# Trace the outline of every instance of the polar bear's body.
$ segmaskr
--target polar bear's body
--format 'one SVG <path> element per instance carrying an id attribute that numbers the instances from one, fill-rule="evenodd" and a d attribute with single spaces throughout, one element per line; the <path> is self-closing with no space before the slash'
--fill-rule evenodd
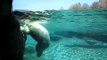
<path id="1" fill-rule="evenodd" d="M 37 40 L 41 39 L 41 38 L 45 40 L 50 40 L 49 32 L 39 23 L 37 22 L 32 22 L 28 24 L 27 24 L 30 31 L 29 32 L 32 36 L 34 33 L 36 37 L 37 35 Z"/>
<path id="2" fill-rule="evenodd" d="M 48 33 L 47 29 L 44 28 L 40 23 L 35 21 L 36 22 L 31 22 L 28 20 L 29 21 L 24 21 L 24 25 L 25 26 L 21 27 L 22 31 L 25 31 L 26 33 L 31 35 L 33 39 L 35 39 L 38 43 L 36 46 L 37 56 L 40 57 L 45 49 L 49 46 L 49 43 L 50 39 L 49 32 Z"/>

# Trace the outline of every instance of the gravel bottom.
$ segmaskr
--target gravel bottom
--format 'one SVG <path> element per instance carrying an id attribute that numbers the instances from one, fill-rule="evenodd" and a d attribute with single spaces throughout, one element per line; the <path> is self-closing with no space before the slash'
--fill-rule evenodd
<path id="1" fill-rule="evenodd" d="M 107 43 L 103 43 L 98 41 L 96 41 L 96 44 L 92 45 L 87 44 L 85 41 L 86 40 L 79 39 L 75 37 L 71 38 L 67 39 L 69 38 L 64 38 L 58 41 L 52 42 L 50 43 L 50 47 L 44 51 L 43 55 L 40 57 L 36 57 L 36 52 L 34 53 L 25 53 L 24 56 L 24 60 L 107 60 Z M 95 41 L 94 39 L 93 41 Z M 99 49 L 98 47 L 99 45 Z"/>

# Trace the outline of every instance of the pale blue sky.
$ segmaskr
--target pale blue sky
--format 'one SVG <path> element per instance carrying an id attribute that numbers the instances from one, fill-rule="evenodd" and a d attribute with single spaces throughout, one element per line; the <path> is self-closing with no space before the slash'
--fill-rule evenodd
<path id="1" fill-rule="evenodd" d="M 14 0 L 13 3 L 13 10 L 20 9 L 25 9 L 34 11 L 41 10 L 48 10 L 55 9 L 59 10 L 62 6 L 64 9 L 68 9 L 72 4 L 79 3 L 80 1 L 81 4 L 86 3 L 90 5 L 91 4 L 93 3 L 91 2 L 98 1 L 100 0 Z"/>

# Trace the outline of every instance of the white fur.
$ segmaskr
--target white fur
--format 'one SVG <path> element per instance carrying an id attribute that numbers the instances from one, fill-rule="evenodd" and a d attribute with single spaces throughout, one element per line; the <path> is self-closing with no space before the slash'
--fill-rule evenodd
<path id="1" fill-rule="evenodd" d="M 24 28 L 20 28 L 23 30 L 27 32 L 28 33 L 29 33 L 31 29 L 35 29 L 36 32 L 34 33 L 37 33 L 38 36 L 40 36 L 44 37 L 48 40 L 50 40 L 49 31 L 48 33 L 47 29 L 42 26 L 39 21 L 31 22 L 26 20 L 24 23 L 26 24 L 22 27 Z"/>
<path id="2" fill-rule="evenodd" d="M 45 28 L 40 24 L 37 22 L 33 22 L 28 24 L 29 28 L 30 29 L 35 28 L 35 29 L 39 34 L 37 35 L 44 36 L 50 40 L 49 32 L 48 32 L 46 28 Z"/>
<path id="3" fill-rule="evenodd" d="M 21 31 L 25 31 L 27 33 L 31 32 L 30 31 L 27 25 L 23 25 L 25 26 L 20 26 Z"/>

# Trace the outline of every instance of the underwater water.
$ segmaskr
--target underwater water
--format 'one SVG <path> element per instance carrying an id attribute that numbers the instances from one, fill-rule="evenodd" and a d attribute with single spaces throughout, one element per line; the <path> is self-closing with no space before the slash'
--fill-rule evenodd
<path id="1" fill-rule="evenodd" d="M 55 11 L 55 10 L 47 12 L 52 15 L 51 16 L 48 22 L 43 26 L 49 31 L 51 40 L 49 48 L 48 48 L 44 51 L 42 56 L 41 57 L 37 57 L 36 54 L 35 46 L 37 43 L 36 41 L 32 39 L 32 37 L 28 35 L 26 43 L 24 56 L 24 60 L 107 60 L 107 8 L 103 9 L 101 9 L 87 10 L 73 11 L 67 10 L 63 10 Z"/>

